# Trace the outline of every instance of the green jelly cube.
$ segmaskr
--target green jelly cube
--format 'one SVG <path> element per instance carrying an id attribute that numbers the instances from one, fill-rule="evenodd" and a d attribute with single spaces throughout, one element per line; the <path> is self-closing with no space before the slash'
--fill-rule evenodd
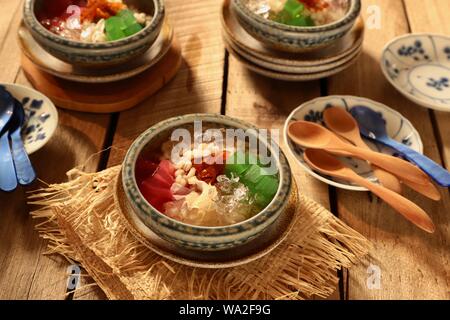
<path id="1" fill-rule="evenodd" d="M 131 26 L 137 23 L 137 22 L 132 11 L 128 10 L 124 9 L 126 10 L 122 10 L 116 15 L 121 18 L 125 25 L 127 27 Z"/>
<path id="2" fill-rule="evenodd" d="M 140 24 L 136 23 L 130 25 L 124 30 L 123 31 L 126 36 L 130 36 L 142 30 L 142 26 Z"/>
<path id="3" fill-rule="evenodd" d="M 271 202 L 277 191 L 279 186 L 279 180 L 274 176 L 262 176 L 258 183 L 253 191 L 256 197 L 256 203 L 261 206 L 264 207 L 268 205 Z"/>
<path id="4" fill-rule="evenodd" d="M 252 163 L 256 163 L 256 157 L 240 151 L 237 151 L 227 158 L 225 168 L 225 174 L 229 177 L 231 177 L 231 173 L 232 175 L 240 177 L 244 172 L 250 168 L 251 164 Z"/>
<path id="5" fill-rule="evenodd" d="M 288 23 L 289 24 L 295 26 L 303 26 L 301 27 L 308 26 L 313 26 L 315 25 L 314 22 L 311 17 L 307 16 L 298 15 L 298 16 L 292 18 Z"/>
<path id="6" fill-rule="evenodd" d="M 242 177 L 242 179 L 245 184 L 249 184 L 256 185 L 261 178 L 262 176 L 261 177 L 262 172 L 261 171 L 261 167 L 256 164 L 252 165 L 251 165 Z"/>
<path id="7" fill-rule="evenodd" d="M 108 18 L 105 22 L 105 28 L 106 32 L 117 30 L 123 30 L 127 27 L 126 26 L 123 21 L 120 17 L 119 17 L 116 16 Z"/>
<path id="8" fill-rule="evenodd" d="M 119 40 L 126 37 L 122 30 L 118 30 L 114 29 L 114 30 L 107 32 L 106 35 L 108 41 L 112 41 Z"/>
<path id="9" fill-rule="evenodd" d="M 261 176 L 257 185 L 255 189 L 256 192 L 269 196 L 273 197 L 277 191 L 279 186 L 279 181 L 277 177 L 273 176 L 269 176 L 265 175 L 267 176 Z"/>
<path id="10" fill-rule="evenodd" d="M 284 8 L 283 10 L 288 12 L 292 17 L 294 17 L 300 14 L 304 9 L 304 5 L 297 0 L 288 0 L 285 4 Z"/>

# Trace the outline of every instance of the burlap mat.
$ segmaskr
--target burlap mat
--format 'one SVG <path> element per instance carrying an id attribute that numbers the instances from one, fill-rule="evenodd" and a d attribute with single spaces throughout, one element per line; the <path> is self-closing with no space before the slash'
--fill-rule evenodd
<path id="1" fill-rule="evenodd" d="M 368 253 L 371 246 L 365 238 L 338 219 L 320 205 L 309 199 L 301 196 L 294 224 L 288 236 L 275 250 L 258 260 L 242 266 L 225 269 L 203 269 L 184 266 L 163 258 L 146 247 L 124 221 L 125 217 L 114 202 L 114 185 L 120 171 L 120 165 L 91 175 L 75 169 L 69 172 L 69 182 L 51 185 L 35 192 L 29 198 L 29 203 L 41 206 L 31 216 L 40 220 L 36 227 L 42 237 L 49 240 L 47 254 L 61 254 L 71 262 L 76 261 L 83 267 L 110 299 L 305 299 L 313 296 L 326 297 L 335 291 L 338 283 L 337 270 L 350 267 Z"/>

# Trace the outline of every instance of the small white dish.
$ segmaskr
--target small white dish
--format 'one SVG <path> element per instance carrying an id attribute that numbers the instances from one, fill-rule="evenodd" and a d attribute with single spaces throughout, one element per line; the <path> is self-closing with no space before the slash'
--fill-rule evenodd
<path id="1" fill-rule="evenodd" d="M 382 54 L 381 65 L 384 74 L 388 80 L 396 89 L 413 102 L 425 107 L 441 111 L 450 112 L 450 37 L 442 35 L 426 34 L 409 34 L 397 38 L 387 44 Z"/>
<path id="2" fill-rule="evenodd" d="M 5 87 L 7 91 L 23 104 L 26 116 L 26 121 L 22 129 L 22 137 L 25 148 L 28 154 L 31 154 L 42 148 L 50 139 L 56 130 L 58 123 L 58 113 L 56 108 L 52 102 L 45 96 L 39 92 L 28 87 L 16 84 L 6 84 L 0 83 L 0 86 Z"/>
<path id="3" fill-rule="evenodd" d="M 360 106 L 366 106 L 382 114 L 386 122 L 387 132 L 391 138 L 406 145 L 419 153 L 423 153 L 423 145 L 419 133 L 408 120 L 396 111 L 382 104 L 369 99 L 351 96 L 330 96 L 319 98 L 306 102 L 292 112 L 285 122 L 283 133 L 284 139 L 287 147 L 292 156 L 296 159 L 298 164 L 307 171 L 311 175 L 321 181 L 338 188 L 355 191 L 367 191 L 367 189 L 335 178 L 324 175 L 313 170 L 309 166 L 305 161 L 303 156 L 304 150 L 290 139 L 287 133 L 287 129 L 290 123 L 294 121 L 304 120 L 318 123 L 324 126 L 323 117 L 323 111 L 331 106 L 344 108 L 350 111 L 353 107 Z M 372 182 L 378 182 L 368 162 L 352 158 L 340 157 L 341 161 L 351 168 L 358 174 Z M 371 142 L 366 140 L 369 147 L 375 151 L 391 155 L 398 155 L 391 149 Z"/>

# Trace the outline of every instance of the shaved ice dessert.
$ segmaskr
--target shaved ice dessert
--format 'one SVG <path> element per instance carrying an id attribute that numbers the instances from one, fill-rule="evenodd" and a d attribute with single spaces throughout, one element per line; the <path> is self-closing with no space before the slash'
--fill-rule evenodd
<path id="1" fill-rule="evenodd" d="M 308 27 L 319 26 L 329 24 L 339 20 L 345 16 L 349 9 L 349 0 L 246 0 L 246 4 L 249 9 L 259 15 L 267 19 L 283 24 L 302 27 Z"/>
<path id="2" fill-rule="evenodd" d="M 70 40 L 92 43 L 100 43 L 119 40 L 134 35 L 146 26 L 150 24 L 152 17 L 129 6 L 121 0 L 46 0 L 37 11 L 36 15 L 41 24 L 47 29 L 53 33 Z"/>
<path id="3" fill-rule="evenodd" d="M 169 217 L 190 225 L 205 226 L 211 227 L 233 225 L 251 218 L 263 210 L 273 199 L 278 189 L 279 183 L 279 176 L 278 171 L 274 174 L 258 161 L 257 155 L 249 149 L 247 144 L 242 148 L 236 146 L 230 147 L 223 147 L 214 142 L 193 143 L 180 151 L 174 142 L 169 140 L 162 143 L 159 149 L 153 149 L 142 152 L 136 163 L 135 172 L 136 181 L 140 191 L 144 197 L 155 209 Z"/>

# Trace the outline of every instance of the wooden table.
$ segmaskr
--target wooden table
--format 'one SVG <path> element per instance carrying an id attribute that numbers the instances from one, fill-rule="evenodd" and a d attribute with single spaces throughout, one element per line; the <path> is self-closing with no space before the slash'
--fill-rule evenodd
<path id="1" fill-rule="evenodd" d="M 128 146 L 143 131 L 157 122 L 172 116 L 197 112 L 220 113 L 246 120 L 264 128 L 280 128 L 288 114 L 301 103 L 319 96 L 334 94 L 349 94 L 366 97 L 385 103 L 400 112 L 409 119 L 419 131 L 425 146 L 425 153 L 437 162 L 450 166 L 450 113 L 435 112 L 418 106 L 406 100 L 386 82 L 378 64 L 382 47 L 394 37 L 410 32 L 429 32 L 450 34 L 450 0 L 363 0 L 363 14 L 368 23 L 374 14 L 381 13 L 381 29 L 368 28 L 364 46 L 364 53 L 355 66 L 331 78 L 307 83 L 289 83 L 271 80 L 249 72 L 224 50 L 221 38 L 219 15 L 220 0 L 166 0 L 168 16 L 175 26 L 177 35 L 182 45 L 184 60 L 182 67 L 175 79 L 156 95 L 133 109 L 119 114 L 99 115 L 60 111 L 60 123 L 56 135 L 46 147 L 31 157 L 41 180 L 48 182 L 61 182 L 66 179 L 65 172 L 75 166 L 84 165 L 87 171 L 95 171 L 120 163 Z M 295 163 L 291 161 L 302 193 L 318 201 L 373 242 L 375 248 L 367 262 L 340 273 L 341 281 L 332 299 L 450 299 L 450 200 L 448 190 L 442 190 L 443 201 L 434 203 L 412 192 L 406 194 L 430 213 L 437 226 L 436 234 L 429 235 L 412 226 L 379 200 L 367 194 L 334 189 L 305 174 Z M 19 189 L 10 194 L 0 193 L 0 299 L 101 299 L 106 297 L 94 286 L 71 295 L 66 295 L 67 263 L 63 258 L 42 256 L 46 249 L 46 241 L 39 238 L 25 202 L 25 189 Z M 20 51 L 15 35 L 21 20 L 22 1 L 0 0 L 0 81 L 28 84 L 20 68 Z M 374 266 L 381 271 L 380 288 L 366 285 Z M 111 146 L 111 150 L 96 158 L 90 155 Z"/>

